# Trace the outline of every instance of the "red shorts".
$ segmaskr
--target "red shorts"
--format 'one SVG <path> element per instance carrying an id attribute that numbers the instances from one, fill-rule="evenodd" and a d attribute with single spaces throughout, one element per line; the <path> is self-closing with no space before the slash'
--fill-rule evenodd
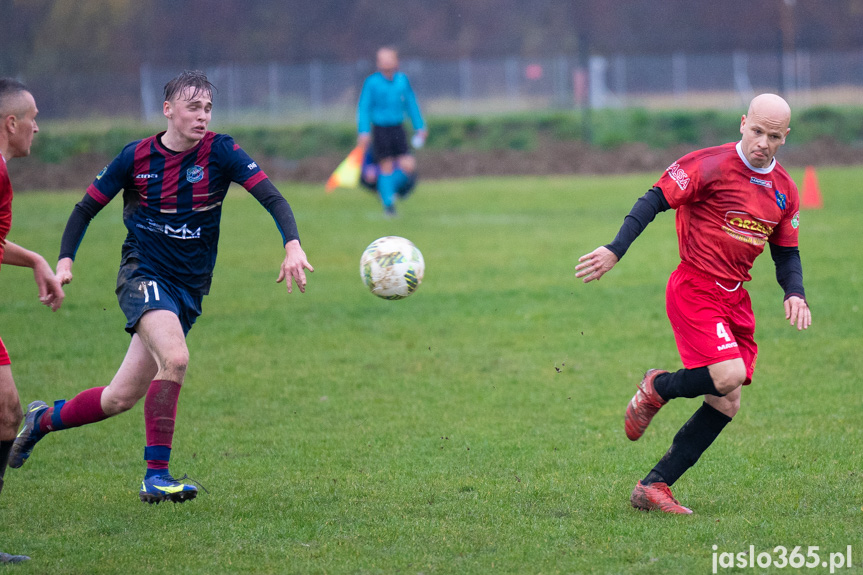
<path id="1" fill-rule="evenodd" d="M 0 366 L 6 365 L 10 365 L 11 363 L 8 353 L 3 343 L 2 338 L 0 338 Z"/>
<path id="2" fill-rule="evenodd" d="M 666 292 L 666 311 L 673 329 L 679 353 L 685 368 L 690 369 L 706 366 L 729 359 L 742 358 L 746 369 L 746 384 L 751 383 L 757 357 L 757 346 L 754 340 L 755 322 L 749 295 L 741 283 L 735 288 L 724 280 L 719 280 L 685 263 L 681 263 L 670 277 Z"/>

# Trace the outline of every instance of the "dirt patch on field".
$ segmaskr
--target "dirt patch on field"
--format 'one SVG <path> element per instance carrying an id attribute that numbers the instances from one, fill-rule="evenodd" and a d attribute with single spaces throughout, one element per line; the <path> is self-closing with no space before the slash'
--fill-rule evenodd
<path id="1" fill-rule="evenodd" d="M 615 174 L 647 172 L 660 172 L 676 159 L 692 150 L 693 146 L 679 146 L 669 149 L 654 150 L 643 144 L 628 144 L 612 150 L 597 149 L 580 142 L 548 142 L 531 151 L 502 150 L 484 151 L 447 151 L 425 150 L 418 153 L 419 172 L 424 180 L 481 176 L 580 174 Z M 15 191 L 85 189 L 111 158 L 83 155 L 62 164 L 46 164 L 31 158 L 20 159 L 10 163 L 8 167 Z M 825 140 L 800 146 L 787 146 L 780 151 L 779 160 L 786 167 L 849 165 L 863 164 L 863 151 L 859 148 Z M 324 182 L 342 158 L 333 156 L 290 160 L 283 158 L 256 158 L 270 177 L 278 181 Z"/>

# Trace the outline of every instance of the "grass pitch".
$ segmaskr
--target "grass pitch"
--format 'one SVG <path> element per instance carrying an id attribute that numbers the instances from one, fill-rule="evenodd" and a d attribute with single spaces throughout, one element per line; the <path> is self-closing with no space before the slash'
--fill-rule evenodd
<path id="1" fill-rule="evenodd" d="M 605 281 L 584 285 L 572 277 L 577 257 L 611 240 L 632 203 L 659 177 L 517 178 L 422 183 L 396 220 L 385 220 L 371 195 L 345 189 L 326 197 L 321 187 L 281 186 L 297 215 L 304 246 L 315 269 L 306 294 L 289 295 L 275 282 L 282 253 L 272 219 L 247 193 L 233 190 L 226 203 L 214 287 L 189 338 L 191 362 L 179 408 L 171 471 L 198 479 L 209 491 L 188 504 L 148 506 L 138 502 L 144 440 L 142 405 L 106 422 L 46 437 L 22 470 L 9 470 L 0 506 L 0 550 L 33 556 L 16 573 L 591 573 L 710 573 L 716 553 L 766 552 L 779 561 L 777 546 L 818 546 L 821 559 L 852 546 L 855 568 L 863 568 L 861 457 L 863 450 L 860 311 L 863 263 L 858 193 L 861 169 L 819 169 L 824 209 L 802 214 L 801 251 L 814 326 L 802 334 L 786 324 L 769 254 L 759 258 L 750 288 L 757 318 L 760 353 L 754 384 L 743 393 L 743 409 L 710 450 L 675 486 L 675 495 L 696 514 L 684 518 L 637 512 L 628 505 L 629 491 L 666 450 L 675 432 L 701 402 L 681 399 L 664 408 L 640 442 L 630 443 L 623 433 L 623 411 L 645 369 L 681 367 L 664 310 L 664 283 L 678 260 L 672 213 L 660 215 Z M 117 201 L 95 218 L 81 247 L 64 308 L 55 315 L 37 304 L 29 270 L 3 266 L 0 331 L 9 349 L 22 402 L 69 398 L 82 389 L 108 383 L 129 345 L 113 290 L 124 230 Z M 383 235 L 406 235 L 424 252 L 426 277 L 416 294 L 405 301 L 380 301 L 363 289 L 358 260 L 367 243 Z M 11 239 L 54 259 L 66 218 L 81 193 L 18 194 Z M 786 572 L 791 569 L 746 569 L 737 572 Z M 828 573 L 821 564 L 808 573 Z"/>

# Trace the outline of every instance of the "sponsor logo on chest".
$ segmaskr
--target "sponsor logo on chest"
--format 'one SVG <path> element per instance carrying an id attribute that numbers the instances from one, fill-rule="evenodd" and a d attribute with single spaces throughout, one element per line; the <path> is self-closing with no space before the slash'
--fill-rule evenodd
<path id="1" fill-rule="evenodd" d="M 772 188 L 773 186 L 773 182 L 769 180 L 765 180 L 754 177 L 751 177 L 750 182 L 750 183 L 754 184 L 768 188 Z"/>
<path id="2" fill-rule="evenodd" d="M 745 212 L 737 211 L 728 211 L 725 216 L 725 221 L 722 229 L 732 237 L 745 243 L 760 246 L 764 245 L 778 222 L 774 222 L 755 217 Z"/>

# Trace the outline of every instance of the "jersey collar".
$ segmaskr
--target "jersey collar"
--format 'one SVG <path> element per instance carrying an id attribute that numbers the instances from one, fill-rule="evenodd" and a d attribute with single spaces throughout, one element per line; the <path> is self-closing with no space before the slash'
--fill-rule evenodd
<path id="1" fill-rule="evenodd" d="M 736 150 L 738 155 L 747 167 L 749 169 L 757 173 L 762 174 L 767 174 L 771 172 L 776 165 L 775 155 L 768 167 L 762 168 L 757 168 L 751 165 L 742 150 L 742 141 L 739 141 L 736 145 Z"/>

